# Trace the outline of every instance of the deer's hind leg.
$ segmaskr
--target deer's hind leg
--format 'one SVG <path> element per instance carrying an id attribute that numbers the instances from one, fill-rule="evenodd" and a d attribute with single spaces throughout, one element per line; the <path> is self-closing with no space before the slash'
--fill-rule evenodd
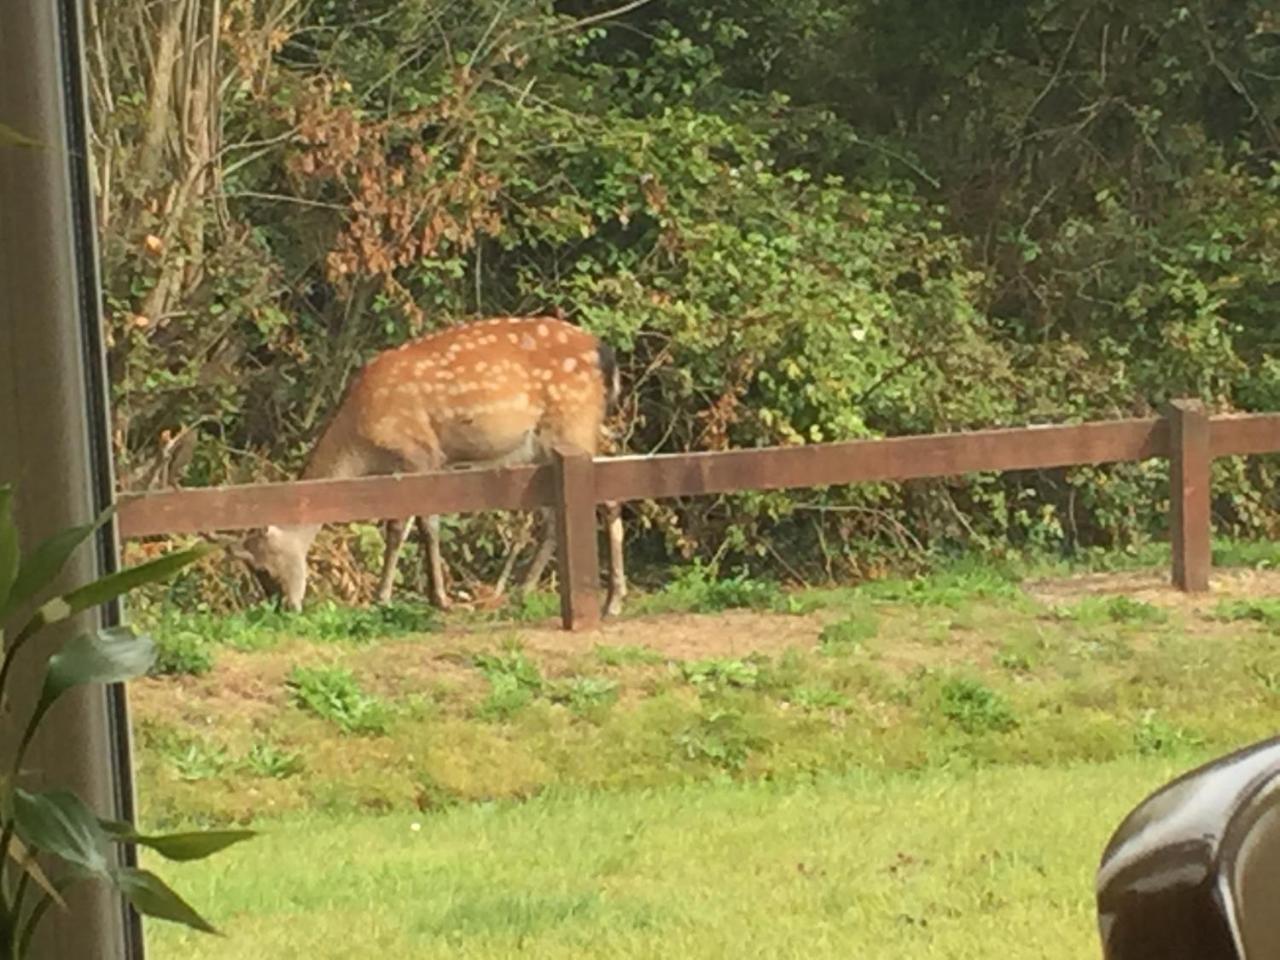
<path id="1" fill-rule="evenodd" d="M 398 558 L 408 533 L 408 522 L 402 518 L 384 521 L 384 559 L 376 595 L 378 604 L 387 604 L 391 597 Z"/>
<path id="2" fill-rule="evenodd" d="M 417 516 L 418 527 L 425 540 L 426 550 L 424 561 L 427 567 L 429 589 L 428 594 L 431 604 L 441 610 L 447 610 L 451 604 L 445 586 L 445 569 L 440 546 L 440 533 L 439 516 L 429 515 L 425 517 Z"/>

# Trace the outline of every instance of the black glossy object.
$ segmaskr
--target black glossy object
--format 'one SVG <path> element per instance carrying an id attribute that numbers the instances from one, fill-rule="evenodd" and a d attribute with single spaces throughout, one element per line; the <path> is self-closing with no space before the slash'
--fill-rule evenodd
<path id="1" fill-rule="evenodd" d="M 1097 876 L 1098 918 L 1105 960 L 1269 960 L 1280 957 L 1280 738 L 1274 738 L 1221 757 L 1168 783 L 1137 806 L 1115 831 L 1102 857 Z"/>

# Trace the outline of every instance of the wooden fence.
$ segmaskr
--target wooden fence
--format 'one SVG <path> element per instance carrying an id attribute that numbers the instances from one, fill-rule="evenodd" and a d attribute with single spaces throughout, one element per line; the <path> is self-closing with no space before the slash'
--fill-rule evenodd
<path id="1" fill-rule="evenodd" d="M 592 459 L 576 449 L 557 449 L 550 465 L 148 492 L 120 496 L 119 526 L 121 537 L 238 530 L 274 524 L 333 523 L 419 515 L 555 507 L 563 627 L 572 630 L 592 627 L 599 621 L 599 568 L 595 505 L 604 502 L 938 477 L 974 472 L 1042 469 L 1163 458 L 1170 460 L 1170 522 L 1174 585 L 1189 592 L 1206 590 L 1210 571 L 1210 469 L 1213 458 L 1280 452 L 1280 413 L 1208 416 L 1199 401 L 1173 401 L 1162 417 L 1003 429 L 788 447 Z"/>

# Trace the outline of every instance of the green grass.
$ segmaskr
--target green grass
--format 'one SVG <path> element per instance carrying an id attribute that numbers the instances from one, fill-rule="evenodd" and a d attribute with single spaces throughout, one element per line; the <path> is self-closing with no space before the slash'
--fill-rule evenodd
<path id="1" fill-rule="evenodd" d="M 389 957 L 654 956 L 667 948 L 683 956 L 988 956 L 993 949 L 1046 958 L 1096 952 L 1089 884 L 1102 842 L 1129 804 L 1192 758 L 1221 753 L 1273 733 L 1280 694 L 1275 598 L 1259 595 L 1265 577 L 1195 604 L 1157 595 L 1032 594 L 1027 566 L 954 561 L 929 574 L 853 586 L 783 592 L 740 575 L 725 583 L 693 573 L 586 642 L 550 632 L 532 604 L 512 622 L 485 615 L 422 631 L 394 621 L 383 636 L 338 631 L 339 616 L 322 608 L 286 622 L 254 611 L 206 641 L 183 637 L 172 657 L 195 666 L 142 680 L 131 694 L 137 738 L 137 782 L 145 827 L 256 821 L 270 836 L 197 868 L 164 867 L 236 936 L 221 945 L 156 927 L 158 957 L 348 956 L 352 949 Z M 741 611 L 694 620 L 692 610 Z"/>
<path id="2" fill-rule="evenodd" d="M 806 784 L 703 785 L 662 790 L 544 797 L 528 802 L 359 819 L 311 817 L 269 825 L 266 834 L 197 865 L 174 865 L 143 857 L 229 934 L 221 940 L 148 921 L 150 955 L 159 960 L 239 960 L 384 956 L 416 960 L 468 958 L 689 957 L 867 958 L 930 957 L 1072 960 L 1098 954 L 1092 878 L 1103 846 L 1124 813 L 1153 788 L 1194 764 L 1199 755 L 1181 754 L 1054 769 L 1008 768 L 826 778 Z"/>

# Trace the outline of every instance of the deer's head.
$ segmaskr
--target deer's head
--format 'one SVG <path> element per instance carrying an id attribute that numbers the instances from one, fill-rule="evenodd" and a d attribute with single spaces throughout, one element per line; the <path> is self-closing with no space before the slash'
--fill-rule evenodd
<path id="1" fill-rule="evenodd" d="M 251 533 L 241 541 L 228 543 L 228 552 L 247 565 L 268 598 L 293 611 L 300 611 L 307 586 L 307 569 L 306 558 L 308 543 L 285 529 L 272 525 Z"/>

